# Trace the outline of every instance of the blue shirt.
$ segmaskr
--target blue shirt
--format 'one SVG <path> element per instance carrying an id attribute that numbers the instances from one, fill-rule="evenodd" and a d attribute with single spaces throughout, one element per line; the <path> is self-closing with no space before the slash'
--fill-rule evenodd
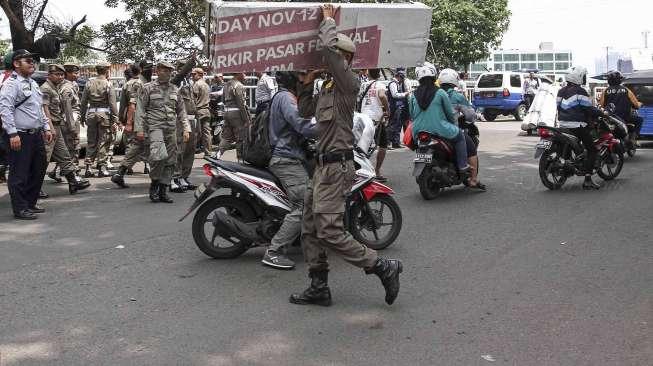
<path id="1" fill-rule="evenodd" d="M 305 160 L 305 152 L 302 144 L 305 139 L 316 138 L 317 134 L 316 124 L 309 118 L 303 118 L 299 116 L 296 97 L 286 90 L 282 88 L 273 98 L 270 108 L 270 117 L 269 133 L 270 143 L 273 147 L 272 155 L 275 156 Z"/>
<path id="2" fill-rule="evenodd" d="M 14 72 L 3 84 L 0 91 L 0 116 L 2 119 L 2 126 L 6 133 L 10 135 L 15 134 L 20 130 L 37 129 L 50 130 L 48 120 L 44 113 L 42 106 L 42 94 L 37 83 L 33 79 L 24 77 Z M 25 100 L 17 109 L 15 106 L 24 100 Z"/>

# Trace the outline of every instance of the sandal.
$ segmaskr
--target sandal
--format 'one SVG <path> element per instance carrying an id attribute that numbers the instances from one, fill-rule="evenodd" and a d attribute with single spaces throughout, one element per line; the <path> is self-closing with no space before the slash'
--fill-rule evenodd
<path id="1" fill-rule="evenodd" d="M 483 192 L 484 192 L 488 189 L 487 188 L 484 184 L 479 181 L 478 181 L 476 185 L 468 185 L 468 187 L 473 189 L 477 189 Z"/>

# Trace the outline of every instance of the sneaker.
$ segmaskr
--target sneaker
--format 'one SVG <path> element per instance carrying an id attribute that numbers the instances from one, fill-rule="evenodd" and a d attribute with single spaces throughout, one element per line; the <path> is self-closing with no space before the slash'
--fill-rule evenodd
<path id="1" fill-rule="evenodd" d="M 281 254 L 267 250 L 263 258 L 262 263 L 271 267 L 279 269 L 294 269 L 295 263 L 291 260 L 285 256 Z"/>

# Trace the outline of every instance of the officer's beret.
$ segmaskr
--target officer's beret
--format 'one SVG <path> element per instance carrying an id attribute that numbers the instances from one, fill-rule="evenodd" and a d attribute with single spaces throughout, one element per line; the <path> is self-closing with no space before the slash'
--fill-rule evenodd
<path id="1" fill-rule="evenodd" d="M 172 63 L 165 61 L 159 61 L 157 64 L 157 68 L 167 68 L 173 70 L 174 70 L 175 67 L 174 66 Z"/>
<path id="2" fill-rule="evenodd" d="M 50 73 L 61 72 L 65 72 L 65 67 L 59 64 L 50 64 L 48 67 L 48 72 Z"/>
<path id="3" fill-rule="evenodd" d="M 80 66 L 74 63 L 67 63 L 63 65 L 63 66 L 66 72 L 71 72 L 80 71 Z"/>

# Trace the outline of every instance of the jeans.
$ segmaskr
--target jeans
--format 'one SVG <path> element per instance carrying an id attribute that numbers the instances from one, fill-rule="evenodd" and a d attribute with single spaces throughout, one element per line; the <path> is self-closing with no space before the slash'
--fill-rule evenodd
<path id="1" fill-rule="evenodd" d="M 269 165 L 269 169 L 281 182 L 291 205 L 291 211 L 284 218 L 284 220 L 279 230 L 272 239 L 269 250 L 276 253 L 280 248 L 289 246 L 301 235 L 302 217 L 304 206 L 304 199 L 308 178 L 307 173 L 301 161 L 277 156 L 273 156 Z"/>
<path id="2" fill-rule="evenodd" d="M 456 155 L 456 162 L 458 169 L 464 169 L 468 167 L 467 154 L 467 150 L 466 139 L 462 130 L 459 130 L 459 133 L 451 140 L 454 144 L 455 151 Z"/>
<path id="3" fill-rule="evenodd" d="M 399 105 L 394 111 L 391 116 L 391 119 L 388 131 L 390 135 L 389 137 L 390 143 L 398 145 L 400 142 L 400 135 L 405 122 L 409 119 L 407 107 L 403 105 Z"/>

